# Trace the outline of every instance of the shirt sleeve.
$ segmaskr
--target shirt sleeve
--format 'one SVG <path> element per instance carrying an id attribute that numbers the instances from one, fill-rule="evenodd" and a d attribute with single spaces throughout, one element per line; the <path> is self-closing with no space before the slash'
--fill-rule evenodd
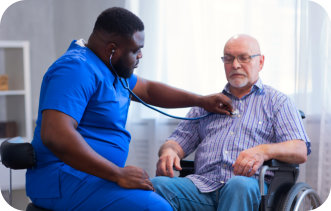
<path id="1" fill-rule="evenodd" d="M 182 120 L 178 125 L 174 132 L 171 135 L 167 140 L 173 140 L 177 142 L 182 148 L 185 154 L 185 158 L 187 156 L 195 150 L 201 141 L 199 134 L 199 120 Z M 186 117 L 190 118 L 199 117 L 201 112 L 200 108 L 196 107 L 195 107 L 190 110 L 186 116 Z"/>
<path id="2" fill-rule="evenodd" d="M 40 105 L 40 111 L 44 110 L 49 109 L 57 110 L 66 114 L 72 117 L 79 123 L 82 117 L 88 102 L 90 98 L 93 94 L 95 90 L 96 84 L 95 78 L 92 72 L 87 69 L 82 63 L 76 60 L 71 60 L 65 61 L 59 61 L 53 64 L 47 72 L 44 77 L 41 90 Z"/>
<path id="3" fill-rule="evenodd" d="M 305 131 L 301 116 L 298 110 L 292 101 L 288 98 L 281 104 L 278 110 L 275 114 L 275 119 L 274 126 L 276 137 L 277 142 L 282 142 L 296 139 L 301 140 L 305 142 L 307 147 L 307 154 L 310 154 L 311 151 L 310 146 L 310 141 Z"/>

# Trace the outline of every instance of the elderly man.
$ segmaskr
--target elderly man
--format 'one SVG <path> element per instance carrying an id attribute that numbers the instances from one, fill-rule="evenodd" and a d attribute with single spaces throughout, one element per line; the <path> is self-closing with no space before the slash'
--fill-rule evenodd
<path id="1" fill-rule="evenodd" d="M 233 102 L 233 107 L 238 110 L 231 116 L 215 114 L 198 121 L 181 121 L 177 128 L 159 150 L 159 160 L 157 164 L 157 175 L 163 177 L 157 177 L 152 180 L 156 192 L 168 200 L 174 210 L 234 210 L 258 210 L 260 199 L 258 180 L 259 169 L 265 160 L 276 159 L 286 162 L 299 164 L 305 162 L 310 151 L 310 143 L 303 126 L 299 113 L 294 105 L 288 97 L 263 83 L 259 77 L 259 73 L 262 69 L 264 64 L 264 57 L 261 53 L 259 45 L 256 39 L 248 35 L 240 34 L 229 39 L 224 48 L 224 55 L 222 59 L 224 63 L 225 72 L 228 82 L 223 91 Z M 195 160 L 195 173 L 184 178 L 173 177 L 173 168 L 181 170 L 180 160 L 194 151 L 196 149 Z M 193 117 L 207 113 L 203 108 L 191 108 L 187 116 Z"/>

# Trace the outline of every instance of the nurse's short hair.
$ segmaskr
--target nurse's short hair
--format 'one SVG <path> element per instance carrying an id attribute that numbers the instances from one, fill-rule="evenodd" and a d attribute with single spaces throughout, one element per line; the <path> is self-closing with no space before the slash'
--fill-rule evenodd
<path id="1" fill-rule="evenodd" d="M 131 12 L 123 8 L 117 7 L 113 7 L 105 10 L 99 15 L 96 21 L 93 31 L 104 31 L 108 33 L 113 33 L 118 34 L 124 36 L 131 37 L 135 32 L 144 30 L 144 25 L 140 18 Z"/>

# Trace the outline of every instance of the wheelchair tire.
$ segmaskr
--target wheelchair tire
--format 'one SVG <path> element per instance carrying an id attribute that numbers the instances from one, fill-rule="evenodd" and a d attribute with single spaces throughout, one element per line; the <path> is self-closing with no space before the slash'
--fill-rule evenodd
<path id="1" fill-rule="evenodd" d="M 321 203 L 319 196 L 317 194 L 308 184 L 300 182 L 294 185 L 287 194 L 285 199 L 282 205 L 281 206 L 281 210 L 284 211 L 293 211 L 295 208 L 297 211 L 300 205 L 301 204 L 297 205 L 297 202 L 302 202 L 302 198 L 300 201 L 300 195 L 304 192 L 308 190 L 310 192 L 302 197 L 309 196 L 311 199 L 311 205 L 313 209 L 318 207 L 322 204 Z"/>

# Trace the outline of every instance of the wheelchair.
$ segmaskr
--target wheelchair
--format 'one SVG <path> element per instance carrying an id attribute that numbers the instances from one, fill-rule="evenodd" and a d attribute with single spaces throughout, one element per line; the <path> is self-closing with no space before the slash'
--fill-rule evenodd
<path id="1" fill-rule="evenodd" d="M 301 183 L 295 183 L 299 174 L 299 165 L 286 163 L 274 159 L 264 162 L 264 163 L 260 170 L 259 181 L 259 187 L 261 195 L 261 202 L 259 207 L 259 211 L 288 211 L 309 210 L 317 208 L 321 205 L 321 201 L 316 191 L 311 188 L 308 184 L 300 182 Z M 184 177 L 190 174 L 194 174 L 194 161 L 184 160 L 180 161 L 182 169 L 179 173 L 179 177 Z M 264 184 L 266 171 L 272 171 L 274 175 L 269 186 L 267 194 L 264 194 Z"/>
<path id="2" fill-rule="evenodd" d="M 314 209 L 318 207 L 322 204 L 320 198 L 314 189 L 313 189 L 307 184 L 302 182 L 296 183 L 299 173 L 299 165 L 286 163 L 273 159 L 268 161 L 264 162 L 260 170 L 259 179 L 259 187 L 261 195 L 261 202 L 259 207 L 259 211 L 292 211 L 305 210 L 303 211 Z M 179 177 L 184 177 L 190 174 L 194 174 L 194 161 L 180 160 L 182 169 L 179 173 Z M 266 171 L 272 171 L 274 175 L 269 185 L 267 194 L 264 194 L 264 186 Z M 300 114 L 302 119 L 305 119 L 305 115 L 303 111 L 298 110 Z"/>

